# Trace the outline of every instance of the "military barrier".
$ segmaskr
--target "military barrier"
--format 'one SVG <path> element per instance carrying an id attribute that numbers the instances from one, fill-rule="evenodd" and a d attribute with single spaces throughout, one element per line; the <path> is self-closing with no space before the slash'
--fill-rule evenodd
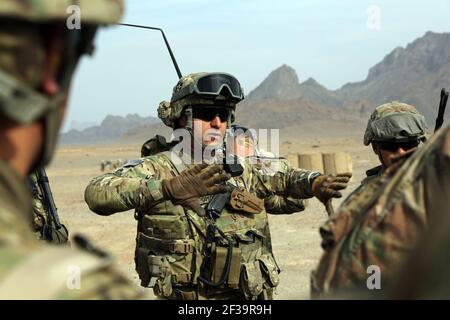
<path id="1" fill-rule="evenodd" d="M 342 152 L 338 152 L 334 153 L 316 153 L 300 154 L 296 153 L 287 155 L 288 160 L 292 166 L 308 170 L 312 170 L 321 172 L 325 174 L 335 174 L 349 172 L 353 172 L 353 165 L 351 156 L 349 154 Z"/>

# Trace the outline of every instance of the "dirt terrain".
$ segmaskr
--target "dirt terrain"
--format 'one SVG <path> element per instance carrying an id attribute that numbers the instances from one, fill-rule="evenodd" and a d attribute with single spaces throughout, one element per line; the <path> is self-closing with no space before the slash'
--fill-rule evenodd
<path id="1" fill-rule="evenodd" d="M 48 170 L 50 182 L 61 219 L 68 227 L 71 234 L 80 233 L 87 236 L 97 245 L 113 254 L 118 265 L 129 278 L 139 285 L 139 281 L 135 272 L 133 259 L 135 242 L 136 224 L 132 211 L 123 212 L 107 217 L 99 216 L 91 212 L 84 200 L 84 190 L 92 177 L 101 174 L 100 167 L 101 160 L 134 159 L 139 157 L 140 144 L 79 147 L 75 146 L 61 146 Z M 328 217 L 324 208 L 317 200 L 311 199 L 305 212 L 289 215 L 270 216 L 270 222 L 275 256 L 282 270 L 280 283 L 275 299 L 309 299 L 309 278 L 311 270 L 315 267 L 321 254 L 320 239 L 318 228 Z M 289 152 L 327 152 L 344 151 L 352 155 L 354 172 L 349 188 L 344 193 L 344 197 L 359 184 L 364 175 L 365 170 L 376 165 L 377 159 L 370 148 L 362 145 L 362 134 L 359 130 L 347 138 L 309 138 L 301 140 L 281 138 L 280 154 L 285 155 Z M 333 204 L 336 209 L 340 201 L 335 200 Z"/>

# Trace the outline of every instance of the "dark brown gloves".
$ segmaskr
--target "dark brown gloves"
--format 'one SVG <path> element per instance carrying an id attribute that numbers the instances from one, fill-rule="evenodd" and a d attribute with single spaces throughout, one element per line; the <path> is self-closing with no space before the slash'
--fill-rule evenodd
<path id="1" fill-rule="evenodd" d="M 181 172 L 180 175 L 170 179 L 164 179 L 162 182 L 162 191 L 166 200 L 171 200 L 173 204 L 182 206 L 188 209 L 195 211 L 198 215 L 203 216 L 205 215 L 205 210 L 201 205 L 199 197 L 220 193 L 227 192 L 229 188 L 223 183 L 231 178 L 231 175 L 223 171 L 223 167 L 219 165 L 200 164 Z"/>
<path id="2" fill-rule="evenodd" d="M 343 174 L 331 175 L 323 175 L 319 176 L 313 180 L 312 189 L 313 195 L 323 203 L 327 205 L 327 202 L 333 198 L 340 198 L 343 196 L 339 190 L 345 189 L 353 173 L 341 173 Z"/>

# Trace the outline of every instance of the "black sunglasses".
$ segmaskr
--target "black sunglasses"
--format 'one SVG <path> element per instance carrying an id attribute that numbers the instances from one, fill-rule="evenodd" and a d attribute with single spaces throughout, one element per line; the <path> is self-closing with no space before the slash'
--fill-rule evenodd
<path id="1" fill-rule="evenodd" d="M 380 148 L 387 151 L 394 152 L 398 150 L 400 148 L 406 151 L 410 150 L 417 147 L 419 145 L 419 141 L 417 140 L 413 140 L 415 141 L 397 142 L 379 142 L 379 144 Z"/>
<path id="2" fill-rule="evenodd" d="M 229 120 L 231 113 L 231 109 L 226 108 L 208 107 L 199 106 L 197 107 L 193 107 L 192 110 L 192 117 L 198 119 L 205 121 L 211 121 L 215 119 L 217 117 L 219 117 L 221 122 L 224 122 Z"/>

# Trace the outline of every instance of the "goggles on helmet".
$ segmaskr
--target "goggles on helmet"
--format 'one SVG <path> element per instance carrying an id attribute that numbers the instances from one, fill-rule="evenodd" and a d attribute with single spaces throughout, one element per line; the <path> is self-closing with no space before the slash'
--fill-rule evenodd
<path id="1" fill-rule="evenodd" d="M 174 94 L 171 101 L 176 101 L 190 95 L 195 93 L 200 95 L 211 96 L 217 96 L 221 94 L 223 90 L 227 90 L 230 97 L 240 102 L 244 97 L 242 89 L 238 80 L 232 76 L 228 74 L 222 73 L 211 73 L 199 78 L 193 83 L 183 88 Z"/>

